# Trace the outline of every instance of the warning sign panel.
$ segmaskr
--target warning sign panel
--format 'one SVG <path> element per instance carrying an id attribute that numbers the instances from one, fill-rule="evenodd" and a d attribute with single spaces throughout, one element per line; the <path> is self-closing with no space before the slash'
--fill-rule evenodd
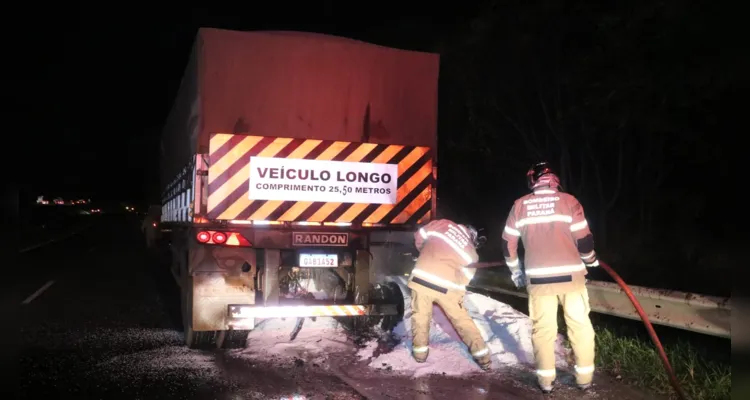
<path id="1" fill-rule="evenodd" d="M 250 157 L 249 199 L 255 200 L 303 201 L 324 202 L 384 204 L 395 204 L 397 200 L 398 176 L 398 164 L 348 162 L 262 157 Z"/>

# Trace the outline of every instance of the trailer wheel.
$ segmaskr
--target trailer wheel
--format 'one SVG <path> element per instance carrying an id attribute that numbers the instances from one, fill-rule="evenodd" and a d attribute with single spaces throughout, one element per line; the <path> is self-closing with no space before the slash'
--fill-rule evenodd
<path id="1" fill-rule="evenodd" d="M 216 345 L 217 348 L 226 349 L 237 349 L 246 347 L 247 338 L 250 331 L 248 330 L 227 330 L 225 331 L 220 331 L 217 336 Z"/>
<path id="2" fill-rule="evenodd" d="M 389 316 L 384 316 L 381 325 L 381 329 L 386 332 L 391 332 L 399 322 L 403 321 L 405 309 L 405 300 L 403 294 L 397 284 L 389 282 L 382 285 L 380 291 L 382 294 L 384 304 L 396 304 L 397 308 L 397 315 Z"/>
<path id="3" fill-rule="evenodd" d="M 370 316 L 340 317 L 336 319 L 348 330 L 354 333 L 357 338 L 356 340 L 369 339 L 378 331 L 389 333 L 403 320 L 405 307 L 403 294 L 398 286 L 394 283 L 386 283 L 384 284 L 371 285 L 369 291 L 369 302 L 376 305 L 380 304 L 384 305 L 391 304 L 395 304 L 397 309 L 397 315 L 381 316 Z"/>
<path id="4" fill-rule="evenodd" d="M 192 328 L 186 328 L 185 333 L 185 341 L 187 346 L 192 349 L 208 349 L 212 348 L 216 345 L 218 337 L 217 331 L 205 331 L 197 332 L 192 330 Z"/>

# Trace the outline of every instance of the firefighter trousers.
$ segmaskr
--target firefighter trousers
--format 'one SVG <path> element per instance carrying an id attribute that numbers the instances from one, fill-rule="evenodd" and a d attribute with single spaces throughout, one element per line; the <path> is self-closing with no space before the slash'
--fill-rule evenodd
<path id="1" fill-rule="evenodd" d="M 413 354 L 416 361 L 425 362 L 429 353 L 429 344 L 430 324 L 432 319 L 433 303 L 439 305 L 463 341 L 478 364 L 483 367 L 489 367 L 491 362 L 490 351 L 480 333 L 473 320 L 463 306 L 463 298 L 465 293 L 451 290 L 444 294 L 425 287 L 424 290 L 411 289 L 411 298 L 412 316 L 411 316 L 413 343 Z"/>
<path id="2" fill-rule="evenodd" d="M 529 295 L 529 313 L 532 324 L 532 341 L 536 363 L 538 381 L 541 386 L 550 386 L 556 377 L 555 362 L 555 343 L 558 331 L 557 321 L 558 305 L 562 305 L 568 336 L 575 358 L 575 369 L 576 383 L 580 385 L 590 384 L 593 378 L 595 351 L 595 334 L 589 316 L 590 309 L 587 289 L 584 289 L 560 295 L 539 296 Z"/>

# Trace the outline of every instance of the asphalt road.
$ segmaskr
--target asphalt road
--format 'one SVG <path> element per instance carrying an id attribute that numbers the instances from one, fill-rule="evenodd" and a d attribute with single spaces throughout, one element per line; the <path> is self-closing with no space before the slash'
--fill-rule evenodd
<path id="1" fill-rule="evenodd" d="M 21 399 L 53 398 L 108 399 L 397 399 L 534 399 L 544 398 L 534 387 L 532 374 L 516 375 L 501 371 L 465 379 L 435 376 L 417 380 L 375 372 L 345 354 L 334 358 L 325 368 L 307 363 L 275 363 L 238 357 L 230 350 L 191 350 L 184 347 L 179 316 L 179 294 L 166 268 L 157 264 L 145 249 L 136 220 L 102 216 L 88 228 L 73 236 L 24 253 L 14 262 L 12 279 L 2 281 L 2 315 L 18 315 L 19 346 L 11 349 L 18 355 L 18 390 Z M 573 389 L 565 389 L 555 395 L 556 399 L 596 398 L 638 399 L 647 397 L 600 377 L 598 392 L 583 397 Z"/>
<path id="2" fill-rule="evenodd" d="M 16 296 L 2 298 L 3 312 L 18 312 L 20 328 L 19 373 L 19 394 L 22 399 L 52 398 L 103 399 L 278 399 L 304 395 L 309 398 L 361 399 L 360 395 L 342 381 L 327 375 L 302 374 L 292 366 L 266 366 L 261 360 L 252 363 L 231 357 L 226 352 L 217 350 L 200 351 L 185 349 L 175 310 L 179 297 L 167 271 L 154 264 L 143 247 L 136 222 L 103 217 L 99 222 L 77 235 L 23 254 L 19 260 L 14 286 Z M 319 397 L 318 393 L 332 393 L 333 397 Z"/>

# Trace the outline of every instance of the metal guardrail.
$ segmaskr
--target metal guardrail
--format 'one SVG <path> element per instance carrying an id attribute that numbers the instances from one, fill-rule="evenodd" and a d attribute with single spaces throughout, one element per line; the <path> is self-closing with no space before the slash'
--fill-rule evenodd
<path id="1" fill-rule="evenodd" d="M 731 330 L 731 305 L 730 298 L 726 298 L 689 293 L 664 289 L 659 289 L 635 286 L 630 286 L 631 290 L 643 307 L 652 323 L 724 338 L 730 338 Z M 636 320 L 641 320 L 627 296 L 617 284 L 603 281 L 587 281 L 591 311 Z M 478 289 L 520 297 L 528 297 L 527 291 L 519 291 L 510 282 L 503 279 L 501 283 L 494 282 L 490 285 L 478 282 L 469 285 Z"/>

